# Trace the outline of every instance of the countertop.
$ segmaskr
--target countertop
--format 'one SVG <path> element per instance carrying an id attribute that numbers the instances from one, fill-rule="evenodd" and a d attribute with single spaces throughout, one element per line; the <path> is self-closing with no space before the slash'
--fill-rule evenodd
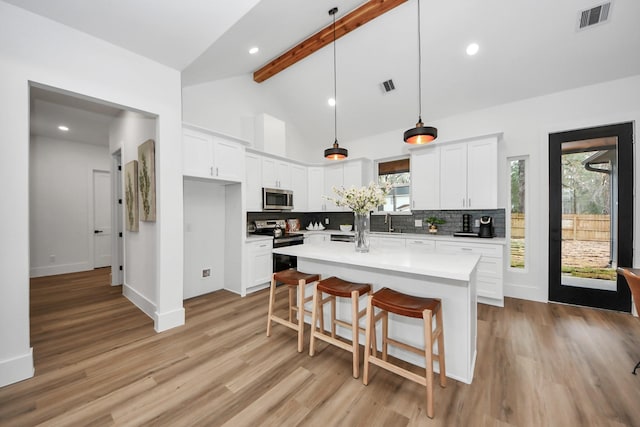
<path id="1" fill-rule="evenodd" d="M 472 274 L 480 258 L 478 254 L 450 254 L 432 253 L 426 254 L 401 248 L 392 250 L 372 247 L 369 253 L 360 253 L 356 252 L 353 245 L 340 242 L 327 242 L 320 244 L 298 245 L 272 249 L 274 253 L 289 255 L 298 257 L 377 269 L 463 281 L 469 281 Z"/>
<path id="2" fill-rule="evenodd" d="M 385 237 L 392 238 L 415 239 L 420 239 L 442 241 L 446 241 L 472 243 L 481 243 L 505 245 L 506 243 L 506 238 L 502 237 L 485 238 L 469 237 L 456 237 L 452 235 L 435 234 L 409 233 L 376 232 L 375 232 L 371 232 L 370 237 Z M 354 231 L 346 232 L 334 229 L 330 230 L 327 229 L 323 230 L 300 230 L 295 233 L 310 234 L 324 234 L 328 235 L 332 234 L 347 235 L 354 235 Z"/>

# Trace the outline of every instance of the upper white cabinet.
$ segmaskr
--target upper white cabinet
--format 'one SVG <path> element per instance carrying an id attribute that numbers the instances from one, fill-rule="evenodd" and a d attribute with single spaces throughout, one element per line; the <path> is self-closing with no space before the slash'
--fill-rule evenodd
<path id="1" fill-rule="evenodd" d="M 322 197 L 324 193 L 324 167 L 308 167 L 308 210 L 313 212 L 324 211 L 326 208 L 325 204 L 326 200 Z"/>
<path id="2" fill-rule="evenodd" d="M 497 137 L 489 137 L 465 143 L 459 143 L 441 146 L 440 151 L 440 209 L 497 209 Z"/>
<path id="3" fill-rule="evenodd" d="M 246 176 L 245 194 L 246 200 L 246 211 L 262 211 L 262 157 L 258 154 L 247 152 L 245 156 Z"/>
<path id="4" fill-rule="evenodd" d="M 431 210 L 440 208 L 440 149 L 437 145 L 418 149 L 411 152 L 410 164 L 411 174 L 411 197 L 413 210 Z"/>
<path id="5" fill-rule="evenodd" d="M 230 140 L 203 132 L 184 128 L 183 133 L 183 174 L 187 176 L 218 179 L 229 181 L 241 182 L 244 178 L 244 150 L 242 145 Z"/>
<path id="6" fill-rule="evenodd" d="M 290 187 L 293 192 L 293 197 L 294 211 L 306 211 L 308 208 L 308 194 L 307 171 L 307 167 L 299 165 L 292 164 L 290 169 L 291 171 L 290 177 L 291 183 Z"/>
<path id="7" fill-rule="evenodd" d="M 291 189 L 291 164 L 285 161 L 268 157 L 263 157 L 262 162 L 262 186 L 268 188 L 274 188 Z"/>
<path id="8" fill-rule="evenodd" d="M 332 189 L 335 187 L 340 187 L 349 188 L 353 186 L 358 187 L 368 184 L 372 179 L 372 161 L 365 159 L 356 159 L 358 160 L 346 161 L 335 164 L 329 165 L 324 168 L 324 195 L 331 197 L 336 196 Z M 326 211 L 339 211 L 348 210 L 348 208 L 337 207 L 333 202 L 326 200 L 324 206 Z"/>

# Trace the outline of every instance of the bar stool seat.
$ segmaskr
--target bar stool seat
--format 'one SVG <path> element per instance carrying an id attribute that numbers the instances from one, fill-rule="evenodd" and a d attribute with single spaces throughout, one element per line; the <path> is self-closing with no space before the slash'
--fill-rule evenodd
<path id="1" fill-rule="evenodd" d="M 305 297 L 305 290 L 306 285 L 320 280 L 320 275 L 300 272 L 293 268 L 274 273 L 273 272 L 270 289 L 267 331 L 267 337 L 271 336 L 271 330 L 272 322 L 278 323 L 295 330 L 298 332 L 298 346 L 297 351 L 302 353 L 304 338 L 304 317 L 305 313 L 312 314 L 311 311 L 305 309 L 304 304 L 312 300 L 313 296 Z M 289 313 L 288 320 L 275 315 L 274 310 L 277 283 L 282 283 L 288 286 L 289 300 Z M 298 317 L 297 322 L 293 322 L 294 312 L 298 312 Z M 295 296 L 297 290 L 297 303 Z"/>
<path id="2" fill-rule="evenodd" d="M 422 385 L 426 387 L 427 416 L 433 419 L 433 359 L 437 356 L 439 365 L 441 387 L 446 387 L 446 376 L 443 323 L 442 318 L 442 304 L 440 299 L 419 297 L 405 294 L 388 288 L 383 288 L 368 297 L 366 335 L 364 363 L 363 384 L 368 385 L 369 363 L 374 364 Z M 393 339 L 388 337 L 388 312 L 401 316 L 416 318 L 422 318 L 424 322 L 424 336 L 425 348 L 419 348 Z M 387 350 L 389 344 L 425 356 L 425 375 L 421 376 L 387 361 Z M 375 323 L 382 318 L 382 357 L 378 357 L 375 341 Z M 433 346 L 437 342 L 438 354 L 433 354 Z M 377 307 L 381 311 L 375 316 L 373 307 Z M 436 324 L 434 330 L 432 325 L 434 315 Z"/>
<path id="3" fill-rule="evenodd" d="M 331 277 L 320 281 L 314 286 L 312 309 L 312 325 L 309 356 L 313 356 L 315 352 L 315 339 L 317 338 L 352 353 L 353 365 L 352 371 L 354 379 L 359 377 L 359 333 L 366 330 L 359 326 L 359 320 L 366 314 L 366 310 L 359 311 L 359 298 L 367 294 L 371 295 L 371 285 L 351 282 L 335 277 Z M 351 314 L 351 322 L 344 321 L 336 318 L 336 297 L 345 298 L 350 298 L 352 307 Z M 326 302 L 331 302 L 331 335 L 324 334 L 323 307 Z M 351 328 L 352 336 L 351 344 L 338 339 L 336 335 L 336 325 Z M 318 317 L 320 321 L 320 328 L 316 329 Z M 322 293 L 330 295 L 326 298 L 322 298 Z"/>

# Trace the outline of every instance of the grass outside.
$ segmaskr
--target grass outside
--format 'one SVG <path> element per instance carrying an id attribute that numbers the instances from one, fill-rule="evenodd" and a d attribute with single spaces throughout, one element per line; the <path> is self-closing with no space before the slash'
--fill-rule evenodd
<path id="1" fill-rule="evenodd" d="M 576 277 L 609 280 L 616 280 L 616 273 L 615 268 L 609 267 L 610 259 L 610 253 L 609 242 L 604 242 L 573 240 L 563 240 L 562 245 L 562 273 Z M 511 253 L 510 266 L 513 268 L 524 268 L 524 264 L 525 246 L 524 239 L 511 239 Z"/>

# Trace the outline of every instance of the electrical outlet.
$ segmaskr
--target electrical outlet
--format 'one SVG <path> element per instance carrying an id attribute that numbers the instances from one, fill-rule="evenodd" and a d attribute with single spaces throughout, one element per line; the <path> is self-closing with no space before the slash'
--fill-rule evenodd
<path id="1" fill-rule="evenodd" d="M 480 221 L 479 219 L 475 219 L 474 224 L 475 227 L 478 228 L 480 227 Z"/>
<path id="2" fill-rule="evenodd" d="M 415 219 L 414 222 L 415 222 L 414 225 L 416 227 L 422 227 L 423 224 L 422 219 Z"/>
<path id="3" fill-rule="evenodd" d="M 208 277 L 209 277 L 211 273 L 211 269 L 207 268 L 209 269 L 203 269 L 202 272 L 202 276 L 203 278 Z"/>
<path id="4" fill-rule="evenodd" d="M 53 263 L 56 261 L 56 256 L 53 254 L 52 253 L 49 257 L 50 262 Z"/>
<path id="5" fill-rule="evenodd" d="M 327 218 L 329 217 L 325 218 L 325 224 L 328 225 L 329 225 L 329 218 Z"/>

